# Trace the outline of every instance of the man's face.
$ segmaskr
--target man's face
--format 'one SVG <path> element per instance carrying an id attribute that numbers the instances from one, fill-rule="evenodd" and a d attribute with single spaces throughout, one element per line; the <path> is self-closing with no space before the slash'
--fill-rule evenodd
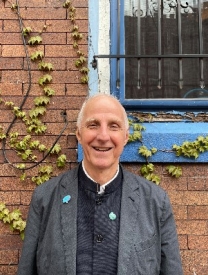
<path id="1" fill-rule="evenodd" d="M 85 167 L 89 173 L 97 171 L 112 169 L 116 171 L 119 162 L 119 158 L 122 152 L 124 147 L 128 140 L 128 130 L 126 127 L 124 117 L 124 113 L 119 103 L 115 100 L 106 96 L 99 96 L 89 100 L 85 108 L 81 125 L 80 129 L 77 129 L 76 135 L 80 144 L 82 145 L 84 154 L 84 163 Z"/>

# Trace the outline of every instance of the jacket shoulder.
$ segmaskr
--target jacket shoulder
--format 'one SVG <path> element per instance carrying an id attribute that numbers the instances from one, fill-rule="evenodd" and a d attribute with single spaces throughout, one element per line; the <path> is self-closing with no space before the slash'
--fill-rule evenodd
<path id="1" fill-rule="evenodd" d="M 129 185 L 131 189 L 135 190 L 138 189 L 141 194 L 141 192 L 147 195 L 156 196 L 163 197 L 167 195 L 166 191 L 159 186 L 152 182 L 146 179 L 145 178 L 128 171 L 125 169 L 123 169 L 124 181 L 125 183 Z"/>
<path id="2" fill-rule="evenodd" d="M 44 194 L 44 197 L 47 193 L 50 197 L 51 192 L 52 193 L 61 187 L 59 186 L 63 186 L 63 188 L 67 188 L 65 187 L 72 182 L 74 182 L 77 177 L 78 172 L 78 168 L 73 168 L 75 169 L 69 170 L 67 171 L 55 177 L 54 177 L 40 185 L 34 190 L 34 195 L 37 196 L 41 196 L 41 194 Z"/>

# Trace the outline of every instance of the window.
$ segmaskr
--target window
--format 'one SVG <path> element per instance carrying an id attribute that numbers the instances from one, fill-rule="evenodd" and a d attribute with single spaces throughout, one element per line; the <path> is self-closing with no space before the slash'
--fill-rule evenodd
<path id="1" fill-rule="evenodd" d="M 185 141 L 193 141 L 200 136 L 206 136 L 208 132 L 207 114 L 208 98 L 208 26 L 208 1 L 196 0 L 189 1 L 163 0 L 104 0 L 100 1 L 94 0 L 89 0 L 89 53 L 88 57 L 89 63 L 89 94 L 93 95 L 100 91 L 107 93 L 113 92 L 119 99 L 126 109 L 129 116 L 140 123 L 140 114 L 144 120 L 143 125 L 146 129 L 142 134 L 142 143 L 138 141 L 127 144 L 121 157 L 121 162 L 146 162 L 145 158 L 138 153 L 138 148 L 143 144 L 149 149 L 154 147 L 158 149 L 157 153 L 150 157 L 149 162 L 203 162 L 207 162 L 208 152 L 201 154 L 198 159 L 178 157 L 172 151 L 173 144 L 180 145 Z M 81 146 L 79 146 L 78 155 L 78 160 L 82 160 L 82 153 Z M 150 122 L 149 115 L 153 118 Z"/>
<path id="2" fill-rule="evenodd" d="M 124 106 L 128 109 L 143 108 L 148 109 L 199 110 L 205 109 L 208 103 L 208 1 L 198 0 L 181 1 L 173 0 L 120 0 L 111 2 L 111 56 L 107 56 L 111 61 L 111 89 L 120 99 Z"/>

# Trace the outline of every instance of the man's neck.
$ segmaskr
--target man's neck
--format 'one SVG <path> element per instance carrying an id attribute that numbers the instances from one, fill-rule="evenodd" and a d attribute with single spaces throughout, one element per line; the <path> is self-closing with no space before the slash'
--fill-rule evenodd
<path id="1" fill-rule="evenodd" d="M 89 178 L 96 183 L 97 183 L 101 185 L 105 185 L 109 183 L 118 175 L 119 171 L 119 165 L 118 165 L 116 170 L 114 171 L 110 171 L 110 172 L 106 170 L 96 170 L 95 173 L 89 173 L 86 168 L 84 164 L 84 161 L 82 161 L 82 166 L 84 171 L 88 178 Z"/>

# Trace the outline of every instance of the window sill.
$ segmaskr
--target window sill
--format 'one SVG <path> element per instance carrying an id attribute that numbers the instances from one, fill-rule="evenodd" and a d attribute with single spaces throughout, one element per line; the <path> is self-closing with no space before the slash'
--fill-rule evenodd
<path id="1" fill-rule="evenodd" d="M 170 162 L 203 163 L 208 162 L 208 152 L 201 153 L 197 159 L 193 158 L 177 157 L 173 151 L 172 148 L 174 144 L 180 146 L 183 142 L 187 141 L 191 142 L 195 140 L 198 136 L 204 136 L 204 137 L 208 135 L 208 122 L 153 122 L 151 123 L 142 123 L 146 130 L 142 131 L 142 142 L 134 142 L 128 143 L 125 147 L 120 159 L 121 162 L 146 162 L 146 159 L 138 153 L 139 147 L 143 145 L 150 149 L 155 147 L 158 151 L 147 160 L 150 162 L 164 162 L 162 163 Z M 81 146 L 79 144 L 78 149 L 78 161 L 82 160 L 83 155 Z"/>

